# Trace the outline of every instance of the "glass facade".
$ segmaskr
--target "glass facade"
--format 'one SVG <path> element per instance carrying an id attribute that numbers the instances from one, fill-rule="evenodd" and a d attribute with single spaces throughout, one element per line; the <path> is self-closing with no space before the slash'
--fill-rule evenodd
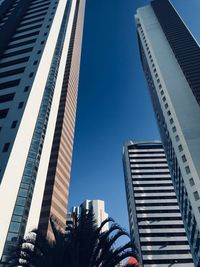
<path id="1" fill-rule="evenodd" d="M 168 41 L 181 68 L 187 80 L 198 103 L 200 106 L 200 50 L 199 45 L 190 32 L 173 7 L 169 1 L 153 0 L 151 4 Z"/>
<path id="2" fill-rule="evenodd" d="M 71 0 L 67 2 L 67 3 L 61 26 L 52 61 L 46 85 L 35 128 L 26 163 L 17 198 L 12 218 L 10 224 L 5 246 L 4 250 L 4 254 L 6 255 L 11 246 L 15 246 L 19 240 L 24 234 L 27 221 L 32 198 L 35 183 L 43 145 L 52 101 L 60 60 L 64 42 L 68 22 L 69 14 L 70 10 L 72 1 Z"/>
<path id="3" fill-rule="evenodd" d="M 200 251 L 200 243 L 199 236 L 200 234 L 197 225 L 196 220 L 192 212 L 192 208 L 190 202 L 183 179 L 179 164 L 173 147 L 171 139 L 167 126 L 160 103 L 156 90 L 150 69 L 146 57 L 142 44 L 140 40 L 140 36 L 138 35 L 139 44 L 141 59 L 144 71 L 148 85 L 154 109 L 157 119 L 158 126 L 168 162 L 171 175 L 174 187 L 176 192 L 177 198 L 187 234 L 194 260 L 195 266 L 200 267 L 200 257 L 199 259 Z M 165 104 L 165 108 L 168 109 L 168 105 Z M 179 140 L 178 134 L 175 139 Z M 154 64 L 153 61 L 152 59 L 152 64 Z"/>

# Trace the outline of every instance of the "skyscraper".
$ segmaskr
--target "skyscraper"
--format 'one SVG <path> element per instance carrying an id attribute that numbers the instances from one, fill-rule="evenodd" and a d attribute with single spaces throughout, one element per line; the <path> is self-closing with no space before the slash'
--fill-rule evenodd
<path id="1" fill-rule="evenodd" d="M 152 101 L 168 163 L 180 208 L 191 247 L 196 267 L 200 265 L 200 162 L 200 106 L 199 108 L 200 100 L 199 96 L 200 88 L 200 71 L 199 67 L 200 57 L 200 50 L 199 45 L 171 3 L 167 0 L 163 1 L 156 0 L 151 2 L 151 5 L 138 9 L 135 17 L 136 21 L 141 59 L 145 75 L 147 80 Z"/>
<path id="2" fill-rule="evenodd" d="M 68 219 L 71 220 L 73 216 L 73 213 L 77 214 L 75 215 L 80 215 L 81 209 L 88 210 L 91 208 L 93 209 L 94 217 L 96 221 L 98 228 L 104 220 L 108 218 L 108 214 L 105 211 L 105 204 L 103 200 L 85 200 L 80 206 L 76 207 L 77 206 L 72 207 L 71 212 L 68 212 Z M 105 224 L 102 229 L 104 231 L 108 230 L 109 228 L 108 224 Z"/>
<path id="3" fill-rule="evenodd" d="M 85 0 L 33 0 L 29 1 L 23 0 L 8 0 L 2 2 L 0 6 L 0 126 L 0 209 L 1 216 L 0 221 L 0 255 L 6 255 L 8 249 L 17 243 L 18 239 L 34 227 L 38 227 L 46 234 L 50 233 L 49 218 L 53 214 L 64 228 L 66 220 L 66 213 L 74 132 L 79 73 L 81 47 L 85 4 Z"/>
<path id="4" fill-rule="evenodd" d="M 142 266 L 147 267 L 153 266 L 158 267 L 173 266 L 190 267 L 194 266 L 193 261 L 188 242 L 177 200 L 162 144 L 158 141 L 148 141 L 134 142 L 131 141 L 124 146 L 123 157 L 125 179 L 125 183 L 129 220 L 131 237 L 138 250 L 139 261 Z"/>

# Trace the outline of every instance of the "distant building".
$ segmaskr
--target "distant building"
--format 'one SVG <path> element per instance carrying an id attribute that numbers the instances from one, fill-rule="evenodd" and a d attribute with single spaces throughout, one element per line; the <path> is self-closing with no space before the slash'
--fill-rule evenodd
<path id="1" fill-rule="evenodd" d="M 144 267 L 165 267 L 169 266 L 178 267 L 194 267 L 193 261 L 186 233 L 184 227 L 169 170 L 164 151 L 161 142 L 157 141 L 144 141 L 139 142 L 131 141 L 124 146 L 123 158 L 127 201 L 131 238 L 138 249 L 138 255 L 140 264 Z"/>
<path id="2" fill-rule="evenodd" d="M 193 255 L 195 266 L 200 266 L 200 49 L 199 44 L 192 34 L 174 6 L 167 0 L 154 0 L 147 6 L 138 9 L 135 16 L 141 59 L 145 75 L 148 85 L 163 144 L 177 197 L 190 244 Z"/>
<path id="3" fill-rule="evenodd" d="M 73 223 L 73 214 L 79 215 L 81 211 L 82 208 L 86 210 L 88 210 L 92 207 L 93 208 L 94 216 L 95 219 L 97 223 L 98 227 L 99 227 L 104 220 L 108 218 L 108 214 L 105 211 L 105 205 L 104 201 L 100 200 L 85 200 L 81 205 L 77 207 L 77 206 L 72 207 L 71 211 L 67 213 L 67 220 L 68 222 L 72 221 Z M 109 229 L 109 228 L 108 224 L 105 224 L 102 230 L 105 231 Z"/>

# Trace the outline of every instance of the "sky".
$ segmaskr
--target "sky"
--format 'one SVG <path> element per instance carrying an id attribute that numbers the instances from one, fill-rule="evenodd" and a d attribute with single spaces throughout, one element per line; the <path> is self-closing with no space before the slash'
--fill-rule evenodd
<path id="1" fill-rule="evenodd" d="M 143 6 L 150 1 L 145 0 L 87 0 L 85 18 L 81 64 L 78 103 L 71 177 L 69 199 L 69 208 L 80 204 L 87 199 L 100 199 L 105 201 L 106 210 L 111 217 L 125 229 L 129 230 L 123 170 L 122 159 L 123 144 L 130 140 L 160 140 L 149 94 L 142 70 L 139 57 L 134 20 L 134 14 L 137 7 Z M 198 16 L 194 16 L 190 7 L 189 3 L 193 2 L 195 6 L 200 8 L 199 0 L 172 0 L 188 23 L 190 24 L 189 16 L 193 14 L 193 21 L 191 27 L 198 24 Z M 198 34 L 197 30 L 194 34 Z"/>

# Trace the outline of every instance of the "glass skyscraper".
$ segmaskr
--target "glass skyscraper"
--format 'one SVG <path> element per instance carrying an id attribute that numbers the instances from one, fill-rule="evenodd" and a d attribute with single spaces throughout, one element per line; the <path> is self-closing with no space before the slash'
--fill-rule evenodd
<path id="1" fill-rule="evenodd" d="M 8 0 L 0 2 L 0 141 L 0 214 L 0 255 L 4 261 L 9 248 L 16 245 L 19 239 L 25 232 L 37 227 L 45 234 L 52 235 L 49 226 L 49 219 L 51 215 L 56 217 L 61 226 L 65 227 L 71 162 L 75 122 L 82 37 L 85 4 L 84 0 Z"/>
<path id="2" fill-rule="evenodd" d="M 165 267 L 169 266 L 180 267 L 193 267 L 194 265 L 187 237 L 176 196 L 163 147 L 160 141 L 131 141 L 124 146 L 123 157 L 127 203 L 131 238 L 138 250 L 138 256 L 140 264 L 145 267 Z"/>
<path id="3" fill-rule="evenodd" d="M 195 266 L 200 266 L 200 148 L 200 94 L 200 50 L 199 45 L 172 4 L 167 0 L 163 1 L 153 0 L 150 5 L 138 9 L 135 16 L 141 59 L 144 71 L 148 85 L 163 144 L 175 190 L 185 226 L 194 260 Z"/>

